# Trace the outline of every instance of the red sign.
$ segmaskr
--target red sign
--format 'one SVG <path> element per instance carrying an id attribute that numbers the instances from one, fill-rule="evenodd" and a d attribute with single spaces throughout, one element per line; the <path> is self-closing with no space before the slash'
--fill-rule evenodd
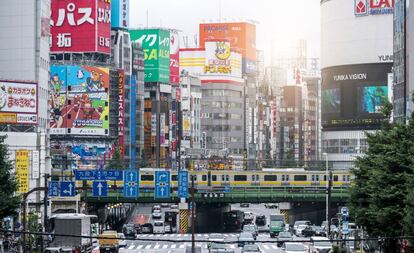
<path id="1" fill-rule="evenodd" d="M 118 102 L 118 135 L 119 145 L 122 157 L 124 157 L 125 144 L 124 141 L 124 114 L 125 112 L 124 107 L 125 105 L 124 100 L 125 96 L 124 91 L 124 83 L 125 74 L 124 70 L 120 69 L 119 71 L 118 69 L 118 93 L 119 97 Z"/>
<path id="2" fill-rule="evenodd" d="M 110 54 L 110 0 L 52 0 L 51 7 L 52 11 L 51 18 L 51 31 L 52 35 L 51 42 L 51 53 L 68 52 L 96 52 Z"/>
<path id="3" fill-rule="evenodd" d="M 170 35 L 170 83 L 175 84 L 179 84 L 180 79 L 179 74 L 179 37 L 177 32 L 171 30 Z"/>

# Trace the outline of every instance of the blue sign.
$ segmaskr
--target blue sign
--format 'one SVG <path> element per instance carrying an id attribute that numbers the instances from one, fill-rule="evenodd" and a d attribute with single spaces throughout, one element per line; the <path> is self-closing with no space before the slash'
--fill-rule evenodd
<path id="1" fill-rule="evenodd" d="M 155 193 L 154 197 L 157 198 L 170 198 L 170 172 L 168 171 L 156 171 L 155 174 Z"/>
<path id="2" fill-rule="evenodd" d="M 128 29 L 129 25 L 129 0 L 111 0 L 111 28 L 121 28 Z"/>
<path id="3" fill-rule="evenodd" d="M 75 170 L 75 180 L 109 180 L 122 181 L 123 179 L 123 171 L 121 170 Z"/>
<path id="4" fill-rule="evenodd" d="M 61 181 L 60 184 L 60 196 L 63 197 L 70 197 L 75 195 L 75 182 L 71 181 Z"/>
<path id="5" fill-rule="evenodd" d="M 59 196 L 59 182 L 57 181 L 50 181 L 48 187 L 48 196 L 53 197 Z"/>
<path id="6" fill-rule="evenodd" d="M 124 197 L 129 198 L 134 198 L 138 197 L 139 192 L 138 175 L 138 171 L 124 171 Z"/>
<path id="7" fill-rule="evenodd" d="M 106 197 L 107 195 L 108 186 L 106 181 L 94 181 L 93 184 L 93 197 Z"/>
<path id="8" fill-rule="evenodd" d="M 231 192 L 230 191 L 230 186 L 225 186 L 224 188 L 224 192 L 227 193 Z"/>
<path id="9" fill-rule="evenodd" d="M 188 186 L 189 184 L 189 175 L 188 171 L 179 171 L 178 174 L 178 197 L 181 198 L 188 198 L 189 192 Z"/>

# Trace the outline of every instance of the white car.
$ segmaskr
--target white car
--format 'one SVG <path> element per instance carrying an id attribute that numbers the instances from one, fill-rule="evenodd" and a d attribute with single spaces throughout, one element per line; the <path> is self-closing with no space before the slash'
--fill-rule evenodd
<path id="1" fill-rule="evenodd" d="M 244 218 L 245 222 L 252 222 L 254 219 L 254 214 L 251 212 L 244 212 Z"/>
<path id="2" fill-rule="evenodd" d="M 313 251 L 311 252 L 318 253 L 327 253 L 332 251 L 332 245 L 328 238 L 324 237 L 311 237 L 311 239 L 313 243 Z"/>
<path id="3" fill-rule="evenodd" d="M 162 215 L 161 211 L 156 209 L 156 210 L 153 211 L 152 216 L 153 219 L 161 219 Z"/>
<path id="4" fill-rule="evenodd" d="M 118 242 L 119 248 L 125 248 L 127 246 L 127 242 L 123 233 L 118 233 Z"/>
<path id="5" fill-rule="evenodd" d="M 178 210 L 178 205 L 176 204 L 171 204 L 170 207 L 171 210 Z"/>
<path id="6" fill-rule="evenodd" d="M 164 234 L 165 232 L 164 222 L 162 221 L 155 221 L 153 225 L 153 233 L 156 234 Z"/>
<path id="7" fill-rule="evenodd" d="M 302 243 L 293 243 L 288 242 L 290 243 L 284 243 L 282 247 L 285 253 L 308 253 L 308 250 L 306 246 Z"/>
<path id="8" fill-rule="evenodd" d="M 309 225 L 299 225 L 296 229 L 295 232 L 297 237 L 298 236 L 302 236 L 302 231 Z"/>

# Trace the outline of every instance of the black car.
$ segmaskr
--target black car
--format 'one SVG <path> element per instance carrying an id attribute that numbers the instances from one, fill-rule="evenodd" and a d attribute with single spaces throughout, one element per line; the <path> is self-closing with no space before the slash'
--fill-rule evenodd
<path id="1" fill-rule="evenodd" d="M 152 234 L 153 232 L 153 225 L 150 223 L 146 223 L 142 225 L 141 228 L 141 232 L 144 234 Z"/>
<path id="2" fill-rule="evenodd" d="M 135 238 L 136 232 L 136 230 L 134 224 L 124 224 L 122 231 L 125 237 L 128 238 Z"/>
<path id="3" fill-rule="evenodd" d="M 316 233 L 314 229 L 313 230 L 312 226 L 306 226 L 302 231 L 302 235 L 305 237 L 310 237 L 315 236 L 315 232 Z"/>
<path id="4" fill-rule="evenodd" d="M 255 224 L 258 226 L 265 226 L 266 224 L 266 217 L 263 215 L 258 215 L 257 217 L 256 215 Z"/>

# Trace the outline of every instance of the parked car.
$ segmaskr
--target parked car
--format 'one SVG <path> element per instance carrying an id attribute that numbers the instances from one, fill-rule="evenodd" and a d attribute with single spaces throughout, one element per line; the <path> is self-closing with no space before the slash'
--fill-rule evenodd
<path id="1" fill-rule="evenodd" d="M 252 234 L 255 240 L 256 240 L 256 239 L 258 235 L 258 231 L 256 226 L 252 224 L 251 225 L 247 225 L 247 224 L 243 226 L 243 228 L 242 232 L 248 232 Z"/>
<path id="2" fill-rule="evenodd" d="M 238 242 L 238 247 L 244 247 L 244 245 L 249 244 L 254 244 L 255 242 L 255 240 L 252 234 L 248 232 L 243 232 L 239 235 Z"/>
<path id="3" fill-rule="evenodd" d="M 277 244 L 279 248 L 280 247 L 284 244 L 282 243 L 288 242 L 292 240 L 292 234 L 289 232 L 280 232 L 277 238 L 278 242 Z"/>
<path id="4" fill-rule="evenodd" d="M 328 253 L 332 251 L 333 250 L 332 245 L 328 238 L 326 237 L 318 237 L 314 236 L 316 237 L 311 237 L 311 241 L 313 242 L 313 246 L 312 251 L 314 253 Z"/>
<path id="5" fill-rule="evenodd" d="M 259 245 L 253 244 L 248 244 L 244 245 L 244 246 L 242 250 L 242 253 L 260 253 L 261 251 L 259 247 L 257 246 Z"/>
<path id="6" fill-rule="evenodd" d="M 288 242 L 283 244 L 282 249 L 283 249 L 285 253 L 308 253 L 308 249 L 306 247 L 303 243 L 298 243 Z"/>
<path id="7" fill-rule="evenodd" d="M 313 226 L 306 226 L 301 232 L 302 236 L 306 237 L 310 237 L 315 236 L 315 230 L 311 227 Z"/>
<path id="8" fill-rule="evenodd" d="M 240 207 L 246 208 L 249 207 L 249 203 L 240 203 Z"/>
<path id="9" fill-rule="evenodd" d="M 150 223 L 146 223 L 141 226 L 142 230 L 142 233 L 145 234 L 152 234 L 153 232 L 153 225 Z"/>
<path id="10" fill-rule="evenodd" d="M 124 234 L 122 233 L 118 233 L 118 237 L 119 245 L 118 243 L 119 248 L 125 248 L 127 246 L 127 242 Z"/>
<path id="11" fill-rule="evenodd" d="M 278 208 L 278 204 L 274 203 L 267 203 L 266 202 L 265 207 L 270 209 L 274 209 Z"/>
<path id="12" fill-rule="evenodd" d="M 234 250 L 229 248 L 227 248 L 225 244 L 217 243 L 212 242 L 209 248 L 209 253 L 234 253 Z"/>

